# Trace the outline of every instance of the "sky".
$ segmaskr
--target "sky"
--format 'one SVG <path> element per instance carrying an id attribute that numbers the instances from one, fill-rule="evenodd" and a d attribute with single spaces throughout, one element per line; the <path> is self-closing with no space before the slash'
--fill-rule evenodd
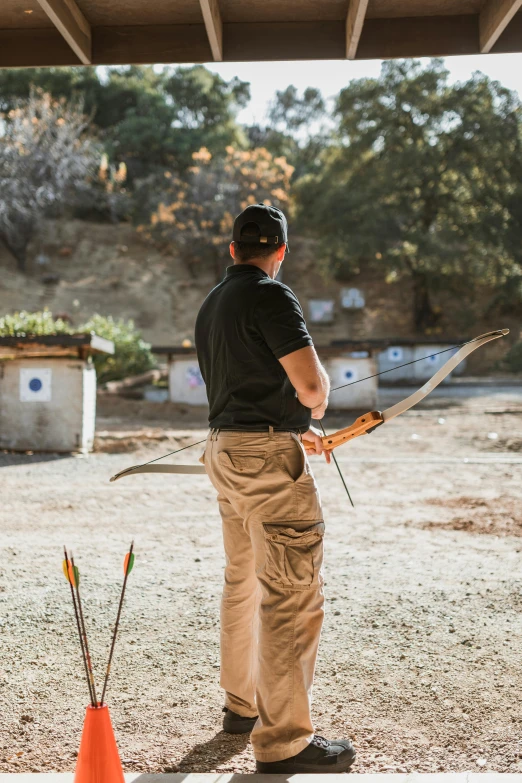
<path id="1" fill-rule="evenodd" d="M 211 63 L 206 66 L 227 80 L 237 76 L 242 80 L 250 82 L 252 99 L 248 107 L 238 115 L 239 121 L 246 124 L 263 123 L 268 105 L 277 90 L 283 90 L 292 83 L 301 92 L 307 87 L 318 87 L 326 98 L 334 95 L 352 79 L 357 78 L 378 76 L 382 62 L 377 60 L 357 61 L 332 61 L 251 62 L 247 63 Z M 510 54 L 508 55 L 485 55 L 449 57 L 445 60 L 452 81 L 466 81 L 473 72 L 479 70 L 511 89 L 516 90 L 522 99 L 522 54 Z"/>

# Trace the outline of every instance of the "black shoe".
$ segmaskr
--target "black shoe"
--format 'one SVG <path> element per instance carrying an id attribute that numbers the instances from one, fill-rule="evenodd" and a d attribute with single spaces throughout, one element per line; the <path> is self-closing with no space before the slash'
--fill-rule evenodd
<path id="1" fill-rule="evenodd" d="M 236 713 L 225 707 L 223 711 L 225 714 L 223 721 L 223 730 L 228 733 L 235 734 L 240 734 L 249 733 L 252 731 L 257 720 L 257 716 L 253 717 L 243 717 Z"/>
<path id="2" fill-rule="evenodd" d="M 310 744 L 298 754 L 289 758 L 273 762 L 266 762 L 256 761 L 256 773 L 339 773 L 348 771 L 355 760 L 356 752 L 350 740 L 339 740 L 329 741 L 315 734 Z"/>

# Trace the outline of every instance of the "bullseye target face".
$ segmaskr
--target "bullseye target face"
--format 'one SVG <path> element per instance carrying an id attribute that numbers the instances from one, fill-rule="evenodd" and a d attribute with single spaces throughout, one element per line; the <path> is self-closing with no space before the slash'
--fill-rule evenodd
<path id="1" fill-rule="evenodd" d="M 355 382 L 358 378 L 358 374 L 357 370 L 353 367 L 344 367 L 342 373 L 342 378 L 344 383 Z"/>
<path id="2" fill-rule="evenodd" d="M 403 360 L 403 351 L 401 347 L 389 347 L 387 353 L 389 361 L 393 362 L 397 362 Z"/>
<path id="3" fill-rule="evenodd" d="M 51 401 L 52 395 L 52 370 L 48 368 L 22 368 L 20 371 L 20 400 L 24 402 L 47 402 Z"/>

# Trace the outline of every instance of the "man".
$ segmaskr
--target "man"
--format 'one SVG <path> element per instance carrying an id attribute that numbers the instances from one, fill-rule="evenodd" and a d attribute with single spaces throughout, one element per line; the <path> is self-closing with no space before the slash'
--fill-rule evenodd
<path id="1" fill-rule="evenodd" d="M 328 403 L 329 379 L 318 359 L 298 301 L 290 288 L 275 280 L 288 249 L 286 217 L 280 210 L 261 204 L 247 207 L 235 220 L 230 253 L 234 261 L 222 282 L 208 294 L 196 321 L 196 348 L 209 399 L 211 429 L 203 458 L 210 478 L 218 493 L 226 557 L 225 581 L 221 612 L 221 684 L 226 692 L 224 730 L 233 733 L 251 732 L 258 773 L 341 772 L 348 770 L 356 755 L 350 740 L 329 741 L 314 734 L 310 713 L 311 690 L 323 617 L 323 587 L 322 570 L 324 525 L 319 495 L 306 455 L 323 453 L 321 437 L 311 426 L 311 418 L 322 419 Z"/>

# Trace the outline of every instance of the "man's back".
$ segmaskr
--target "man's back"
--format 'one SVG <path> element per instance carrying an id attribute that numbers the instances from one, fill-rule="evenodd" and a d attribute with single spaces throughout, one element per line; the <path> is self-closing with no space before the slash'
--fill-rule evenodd
<path id="1" fill-rule="evenodd" d="M 257 266 L 249 264 L 237 264 L 228 268 L 225 280 L 211 291 L 201 307 L 196 323 L 196 346 L 202 375 L 206 383 L 210 409 L 210 427 L 224 429 L 265 429 L 270 425 L 276 429 L 307 430 L 310 424 L 310 411 L 300 403 L 278 359 L 313 343 L 307 331 L 299 302 L 289 288 L 274 280 Z"/>

